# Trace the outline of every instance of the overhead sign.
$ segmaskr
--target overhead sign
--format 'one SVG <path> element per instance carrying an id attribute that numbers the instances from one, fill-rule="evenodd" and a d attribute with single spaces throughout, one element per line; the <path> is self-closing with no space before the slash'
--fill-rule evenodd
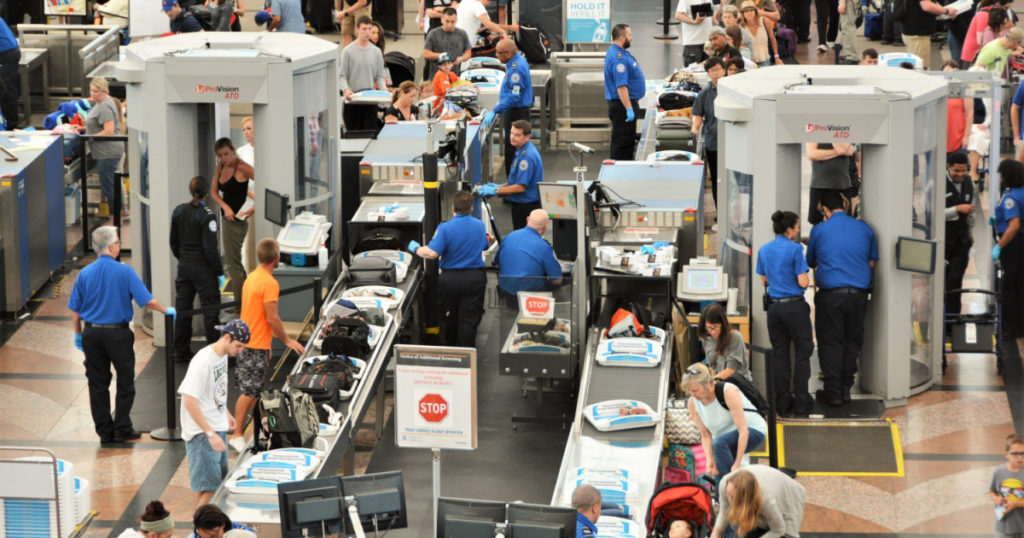
<path id="1" fill-rule="evenodd" d="M 611 0 L 565 0 L 565 42 L 572 43 L 610 42 L 611 24 L 610 16 L 611 8 Z"/>
<path id="2" fill-rule="evenodd" d="M 395 345 L 395 408 L 396 442 L 400 448 L 476 449 L 477 444 L 476 350 L 471 348 L 429 346 Z"/>

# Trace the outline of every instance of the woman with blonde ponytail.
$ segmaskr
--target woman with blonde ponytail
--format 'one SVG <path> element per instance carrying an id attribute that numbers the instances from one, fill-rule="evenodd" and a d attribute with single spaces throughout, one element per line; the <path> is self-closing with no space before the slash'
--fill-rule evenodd
<path id="1" fill-rule="evenodd" d="M 720 507 L 712 538 L 734 535 L 739 538 L 765 537 L 770 538 L 790 537 L 799 538 L 799 531 L 802 521 L 806 494 L 802 485 L 782 471 L 765 465 L 751 465 L 723 476 L 719 484 Z"/>

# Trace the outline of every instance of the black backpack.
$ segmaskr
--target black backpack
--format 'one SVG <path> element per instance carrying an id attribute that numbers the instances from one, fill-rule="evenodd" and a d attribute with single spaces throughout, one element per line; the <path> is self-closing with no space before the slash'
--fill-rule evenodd
<path id="1" fill-rule="evenodd" d="M 734 374 L 723 380 L 716 380 L 715 387 L 715 394 L 718 401 L 721 406 L 727 408 L 724 393 L 724 383 L 730 383 L 736 386 L 756 409 L 750 409 L 744 408 L 744 411 L 756 412 L 763 417 L 767 418 L 769 411 L 769 405 L 766 399 L 761 394 L 755 385 L 745 378 L 736 374 Z"/>
<path id="2" fill-rule="evenodd" d="M 214 16 L 212 8 L 196 4 L 198 5 L 192 5 L 187 8 L 187 14 L 193 16 L 205 31 L 210 31 L 214 30 Z"/>
<path id="3" fill-rule="evenodd" d="M 324 338 L 320 348 L 323 354 L 334 354 L 366 360 L 370 358 L 371 349 L 369 343 L 370 330 L 368 324 L 363 319 L 356 317 L 336 317 L 329 326 L 324 328 Z"/>
<path id="4" fill-rule="evenodd" d="M 658 99 L 659 106 L 664 110 L 675 110 L 689 108 L 694 105 L 695 97 L 689 93 L 685 93 L 673 91 L 669 91 L 662 94 Z"/>
<path id="5" fill-rule="evenodd" d="M 329 415 L 323 407 L 324 403 L 336 411 L 340 408 L 339 380 L 338 375 L 331 373 L 300 372 L 293 376 L 289 384 L 293 389 L 309 395 L 312 399 L 315 406 L 319 422 L 327 423 Z M 343 362 L 341 361 L 329 361 L 333 362 Z"/>
<path id="6" fill-rule="evenodd" d="M 517 44 L 523 55 L 530 64 L 547 62 L 550 56 L 551 50 L 551 44 L 545 32 L 539 27 L 533 27 L 520 25 L 519 31 L 517 37 Z"/>

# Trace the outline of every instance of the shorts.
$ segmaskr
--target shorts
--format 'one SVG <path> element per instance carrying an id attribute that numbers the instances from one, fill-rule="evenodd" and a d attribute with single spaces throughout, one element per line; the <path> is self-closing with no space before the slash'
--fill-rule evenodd
<path id="1" fill-rule="evenodd" d="M 203 432 L 186 441 L 186 449 L 191 490 L 197 492 L 216 491 L 227 474 L 228 470 L 228 463 L 227 450 L 218 453 L 213 449 L 208 438 Z M 221 438 L 227 448 L 226 432 L 216 432 Z"/>
<path id="2" fill-rule="evenodd" d="M 355 36 L 355 22 L 362 16 L 371 17 L 372 2 L 369 2 L 363 7 L 356 10 L 349 15 L 342 19 L 341 26 L 341 36 Z M 342 9 L 345 9 L 344 4 Z"/>
<path id="3" fill-rule="evenodd" d="M 263 387 L 271 350 L 245 348 L 238 355 L 236 359 L 236 384 L 243 395 L 251 397 L 258 397 Z"/>
<path id="4" fill-rule="evenodd" d="M 976 125 L 972 125 L 968 141 L 967 150 L 975 152 L 983 156 L 989 155 L 991 136 L 990 130 L 981 130 Z"/>

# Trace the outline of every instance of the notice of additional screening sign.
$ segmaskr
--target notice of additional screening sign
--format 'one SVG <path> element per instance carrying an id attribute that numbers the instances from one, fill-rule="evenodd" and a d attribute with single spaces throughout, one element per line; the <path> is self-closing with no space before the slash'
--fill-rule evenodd
<path id="1" fill-rule="evenodd" d="M 472 348 L 404 345 L 395 345 L 396 362 L 395 375 L 395 406 L 396 444 L 403 448 L 431 448 L 472 450 L 477 446 L 476 350 Z"/>

